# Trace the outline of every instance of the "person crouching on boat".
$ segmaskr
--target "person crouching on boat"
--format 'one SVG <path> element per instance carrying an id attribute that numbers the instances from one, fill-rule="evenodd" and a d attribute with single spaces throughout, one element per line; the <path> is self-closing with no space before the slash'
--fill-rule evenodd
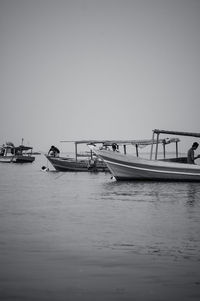
<path id="1" fill-rule="evenodd" d="M 195 160 L 198 158 L 200 158 L 200 155 L 199 155 L 195 157 L 195 151 L 198 147 L 200 145 L 196 142 L 194 142 L 192 146 L 188 151 L 187 156 L 187 163 L 190 164 L 195 164 Z"/>
<path id="2" fill-rule="evenodd" d="M 55 157 L 58 157 L 60 152 L 58 148 L 53 145 L 52 145 L 48 153 L 48 155 Z"/>

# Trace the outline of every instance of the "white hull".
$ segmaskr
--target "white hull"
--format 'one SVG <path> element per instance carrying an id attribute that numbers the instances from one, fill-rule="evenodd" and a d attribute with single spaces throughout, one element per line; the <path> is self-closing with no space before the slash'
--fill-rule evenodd
<path id="1" fill-rule="evenodd" d="M 120 153 L 104 150 L 98 150 L 94 149 L 97 155 L 104 160 L 114 177 L 118 180 L 140 180 L 179 181 L 200 181 L 200 166 L 182 163 L 172 162 L 153 160 L 142 159 L 131 155 L 125 155 Z"/>
<path id="2" fill-rule="evenodd" d="M 13 156 L 0 156 L 0 163 L 8 163 L 12 162 L 13 158 Z"/>

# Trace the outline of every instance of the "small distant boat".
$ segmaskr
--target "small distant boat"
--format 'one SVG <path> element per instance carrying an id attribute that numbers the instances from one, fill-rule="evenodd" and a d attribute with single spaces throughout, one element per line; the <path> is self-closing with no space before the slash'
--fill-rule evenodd
<path id="1" fill-rule="evenodd" d="M 0 148 L 0 163 L 11 163 L 13 159 L 14 155 L 14 145 L 12 143 L 8 142 L 8 143 L 5 144 L 7 145 L 2 145 Z"/>
<path id="2" fill-rule="evenodd" d="M 32 154 L 32 149 L 34 148 L 27 146 L 21 145 L 19 146 L 14 148 L 14 156 L 12 162 L 15 163 L 32 163 L 35 159 L 35 158 Z"/>
<path id="3" fill-rule="evenodd" d="M 4 145 L 0 147 L 0 162 L 3 163 L 32 163 L 35 159 L 35 158 L 32 154 L 32 150 L 33 148 L 28 146 L 24 146 L 23 144 L 17 147 L 16 148 L 12 142 L 9 142 Z"/>
<path id="4" fill-rule="evenodd" d="M 150 159 L 145 159 L 138 156 L 129 155 L 124 153 L 102 149 L 98 149 L 92 146 L 92 149 L 107 165 L 110 171 L 116 180 L 147 180 L 152 181 L 156 180 L 161 181 L 200 181 L 200 166 L 195 164 L 187 164 L 187 157 L 178 157 L 178 142 L 180 141 L 178 138 L 174 140 L 171 139 L 167 142 L 176 142 L 176 156 L 168 159 L 165 157 L 165 153 L 166 139 L 159 139 L 159 135 L 162 134 L 182 136 L 196 137 L 200 138 L 200 133 L 181 132 L 173 131 L 162 130 L 154 129 L 153 132 L 153 136 L 151 144 Z M 159 142 L 163 144 L 164 157 L 161 159 L 158 158 L 158 148 Z M 156 145 L 155 157 L 153 160 L 153 148 L 154 144 Z M 155 134 L 158 136 L 154 139 Z"/>

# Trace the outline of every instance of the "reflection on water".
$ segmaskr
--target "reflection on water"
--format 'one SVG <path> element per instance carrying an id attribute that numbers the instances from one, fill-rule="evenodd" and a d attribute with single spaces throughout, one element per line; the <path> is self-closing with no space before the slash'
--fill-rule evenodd
<path id="1" fill-rule="evenodd" d="M 182 183 L 136 182 L 108 182 L 103 185 L 104 189 L 101 193 L 101 200 L 105 200 L 108 202 L 115 202 L 115 206 L 120 207 L 120 215 L 122 218 L 122 225 L 120 222 L 120 230 L 124 224 L 126 225 L 126 236 L 121 235 L 119 243 L 108 244 L 108 247 L 119 250 L 129 251 L 135 254 L 149 254 L 161 256 L 168 256 L 176 260 L 188 259 L 200 261 L 199 234 L 200 226 L 198 221 L 200 212 L 200 188 L 198 183 Z M 128 203 L 127 207 L 120 205 L 121 202 Z M 127 209 L 123 217 L 124 208 Z M 118 236 L 121 234 L 118 231 Z"/>
<path id="2" fill-rule="evenodd" d="M 184 200 L 189 204 L 194 205 L 195 201 L 197 202 L 197 205 L 199 205 L 200 195 L 200 187 L 199 183 L 183 182 L 140 182 L 142 181 L 136 182 L 119 182 L 115 181 L 113 182 L 106 182 L 103 187 L 104 189 L 102 192 L 102 198 L 108 197 L 115 198 L 119 198 L 125 201 L 148 201 L 153 202 L 157 201 L 161 202 L 164 201 L 170 202 L 179 201 L 180 199 Z"/>
<path id="3" fill-rule="evenodd" d="M 118 292 L 123 290 L 124 296 L 132 300 L 133 295 L 138 300 L 143 300 L 140 292 L 134 291 L 134 287 L 129 279 L 133 279 L 137 287 L 153 289 L 158 284 L 150 300 L 168 300 L 162 292 L 166 290 L 161 279 L 168 282 L 168 287 L 173 288 L 175 294 L 183 300 L 185 295 L 181 293 L 186 288 L 200 298 L 200 292 L 190 285 L 198 282 L 200 278 L 198 266 L 200 261 L 200 243 L 199 239 L 200 227 L 199 219 L 200 213 L 200 187 L 198 183 L 120 182 L 112 181 L 109 174 L 40 172 L 40 167 L 37 162 L 33 165 L 19 166 L 1 166 L 0 173 L 0 239 L 1 251 L 0 262 L 1 266 L 0 283 L 3 289 L 0 293 L 0 297 L 9 300 L 28 300 L 31 295 L 33 300 L 39 300 L 42 294 L 44 300 L 66 300 L 66 296 L 70 296 L 69 300 L 77 300 L 77 292 L 82 292 L 86 287 L 87 295 L 84 300 L 94 300 L 94 296 L 99 292 L 99 300 L 118 300 Z M 46 283 L 51 283 L 45 299 L 44 287 Z M 182 280 L 185 286 L 179 286 Z M 160 281 L 153 281 L 156 277 Z"/>
<path id="4" fill-rule="evenodd" d="M 200 185 L 197 183 L 190 183 L 186 185 L 187 197 L 187 204 L 191 206 L 194 206 L 196 204 L 198 206 L 199 206 L 200 194 Z"/>

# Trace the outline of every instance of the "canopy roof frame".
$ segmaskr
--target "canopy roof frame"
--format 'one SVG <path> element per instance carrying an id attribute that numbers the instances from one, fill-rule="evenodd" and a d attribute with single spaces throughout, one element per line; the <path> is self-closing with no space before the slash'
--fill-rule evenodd
<path id="1" fill-rule="evenodd" d="M 157 135 L 156 142 L 155 160 L 157 160 L 158 152 L 158 147 L 159 135 L 162 134 L 168 135 L 173 135 L 189 137 L 195 137 L 200 138 L 200 133 L 188 132 L 179 131 L 163 130 L 155 129 L 153 130 L 152 143 L 151 148 L 150 159 L 151 161 L 153 154 L 153 146 L 155 143 L 155 137 L 154 139 L 155 134 Z M 178 144 L 176 141 L 176 157 L 178 157 Z"/>
<path id="2" fill-rule="evenodd" d="M 175 143 L 177 144 L 180 140 L 177 138 L 168 138 L 164 139 L 157 139 L 157 141 L 150 139 L 130 140 L 92 140 L 94 139 L 88 140 L 63 140 L 59 142 L 64 143 L 74 143 L 75 145 L 75 158 L 77 162 L 78 152 L 78 144 L 103 144 L 103 146 L 110 146 L 114 143 L 118 145 L 122 145 L 124 148 L 124 154 L 126 154 L 126 146 L 128 145 L 132 145 L 136 147 L 136 153 L 137 157 L 139 156 L 138 151 L 138 146 L 142 145 L 145 146 L 149 145 L 153 146 L 153 144 L 163 144 L 164 155 L 165 157 L 165 145 L 171 143 Z M 92 151 L 91 150 L 91 160 L 93 156 Z"/>
<path id="3" fill-rule="evenodd" d="M 189 132 L 177 131 L 163 130 L 155 129 L 152 131 L 156 134 L 167 134 L 171 135 L 184 136 L 196 137 L 200 138 L 200 133 Z"/>
<path id="4" fill-rule="evenodd" d="M 118 144 L 119 145 L 151 145 L 152 143 L 152 139 L 131 140 L 95 140 L 92 139 L 88 140 L 63 140 L 59 142 L 63 143 L 67 143 L 84 144 L 100 144 L 100 143 L 106 146 L 110 146 L 114 143 Z M 159 139 L 159 143 L 171 143 L 179 141 L 181 141 L 177 138 L 167 138 L 165 139 Z M 154 144 L 157 142 L 153 142 Z"/>

